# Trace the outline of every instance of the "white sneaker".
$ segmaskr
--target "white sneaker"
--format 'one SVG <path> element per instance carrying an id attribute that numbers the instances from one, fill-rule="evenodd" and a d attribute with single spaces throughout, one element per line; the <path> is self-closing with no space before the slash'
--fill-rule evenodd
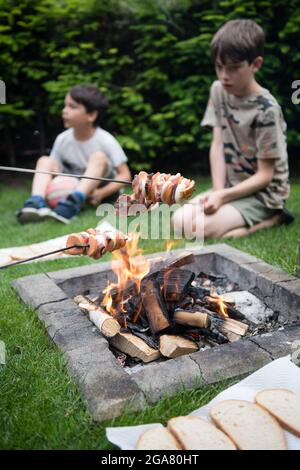
<path id="1" fill-rule="evenodd" d="M 39 222 L 45 220 L 50 217 L 49 216 L 50 212 L 52 212 L 50 208 L 46 207 L 41 208 L 25 207 L 24 207 L 16 213 L 17 218 L 20 223 L 24 223 Z"/>

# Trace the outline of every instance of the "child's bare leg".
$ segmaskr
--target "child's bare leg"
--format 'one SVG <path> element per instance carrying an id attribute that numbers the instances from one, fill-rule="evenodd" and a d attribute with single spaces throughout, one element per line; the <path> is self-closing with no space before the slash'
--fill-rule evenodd
<path id="1" fill-rule="evenodd" d="M 89 176 L 102 177 L 107 174 L 108 166 L 108 160 L 106 156 L 103 152 L 98 151 L 94 153 L 90 156 L 86 170 L 84 175 Z M 91 194 L 99 185 L 99 181 L 95 180 L 81 179 L 79 184 L 76 189 L 83 193 L 87 196 Z"/>
<path id="2" fill-rule="evenodd" d="M 239 228 L 232 230 L 229 231 L 222 236 L 222 238 L 227 238 L 231 237 L 232 238 L 236 238 L 245 236 L 249 234 L 249 227 L 241 227 L 243 228 Z"/>
<path id="3" fill-rule="evenodd" d="M 201 199 L 204 193 L 201 193 L 182 206 L 182 207 L 175 211 L 172 217 L 172 223 L 176 237 L 185 236 L 188 238 L 192 238 L 195 234 L 194 235 L 195 226 L 194 222 L 197 217 L 203 217 L 203 208 L 201 205 Z M 197 234 L 198 238 L 203 236 L 203 234 Z M 202 225 L 202 231 L 203 229 L 203 223 Z"/>
<path id="4" fill-rule="evenodd" d="M 32 195 L 38 195 L 42 197 L 45 197 L 47 187 L 49 183 L 53 177 L 49 175 L 37 173 L 34 176 L 32 184 Z M 52 158 L 47 156 L 43 156 L 38 159 L 36 166 L 36 170 L 59 172 L 61 168 L 58 162 Z"/>
<path id="5" fill-rule="evenodd" d="M 234 230 L 243 230 L 246 228 L 246 224 L 240 212 L 236 208 L 229 204 L 225 204 L 215 213 L 211 215 L 205 215 L 204 222 L 204 230 L 205 238 L 220 238 L 224 236 L 224 234 Z"/>
<path id="6" fill-rule="evenodd" d="M 172 219 L 175 233 L 179 234 L 183 232 L 185 236 L 189 237 L 193 234 L 200 238 L 202 234 L 197 232 L 196 221 L 196 217 L 204 217 L 204 238 L 220 238 L 226 233 L 235 229 L 245 228 L 246 226 L 245 222 L 239 211 L 229 204 L 226 204 L 219 209 L 215 214 L 209 215 L 203 214 L 200 201 L 203 195 L 199 195 L 191 201 L 194 204 L 187 204 L 175 212 Z M 191 229 L 188 233 L 185 229 L 191 227 Z M 201 223 L 197 225 L 202 229 Z"/>
<path id="7" fill-rule="evenodd" d="M 250 227 L 246 227 L 229 231 L 223 235 L 223 238 L 232 237 L 240 237 L 251 234 L 263 229 L 270 228 L 281 223 L 281 218 L 282 218 L 281 214 L 277 214 L 272 217 L 264 220 Z"/>

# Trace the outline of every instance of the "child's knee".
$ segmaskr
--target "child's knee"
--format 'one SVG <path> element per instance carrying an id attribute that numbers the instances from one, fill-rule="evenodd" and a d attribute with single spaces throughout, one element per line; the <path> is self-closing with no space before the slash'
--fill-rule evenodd
<path id="1" fill-rule="evenodd" d="M 91 155 L 89 159 L 89 163 L 96 164 L 94 165 L 98 165 L 100 164 L 102 168 L 104 167 L 106 171 L 108 168 L 109 164 L 108 159 L 105 153 L 101 151 L 97 151 L 92 154 Z"/>
<path id="2" fill-rule="evenodd" d="M 57 162 L 52 158 L 48 156 L 41 156 L 37 161 L 36 167 L 37 167 L 40 169 L 45 169 L 51 171 L 59 172 L 61 169 L 59 163 Z"/>

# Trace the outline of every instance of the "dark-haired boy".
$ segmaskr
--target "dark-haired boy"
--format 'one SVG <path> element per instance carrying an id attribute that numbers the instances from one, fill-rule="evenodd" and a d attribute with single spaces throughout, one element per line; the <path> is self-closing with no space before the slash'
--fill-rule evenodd
<path id="1" fill-rule="evenodd" d="M 130 180 L 131 175 L 127 163 L 127 157 L 117 140 L 108 132 L 98 126 L 99 119 L 103 116 L 108 104 L 106 99 L 96 86 L 81 84 L 73 87 L 66 96 L 62 114 L 64 125 L 67 130 L 58 135 L 49 156 L 40 157 L 36 166 L 37 170 L 101 177 L 114 178 L 122 180 Z M 53 210 L 47 207 L 45 197 L 47 187 L 53 176 L 45 174 L 36 173 L 33 179 L 32 190 L 32 196 L 25 202 L 24 206 L 17 214 L 18 220 L 23 223 L 38 221 L 48 218 L 54 218 L 62 222 L 67 223 L 79 213 L 84 202 L 88 198 L 91 203 L 95 205 L 108 198 L 118 191 L 123 186 L 119 183 L 109 183 L 100 187 L 98 181 L 85 179 L 78 180 L 78 185 L 72 193 L 66 198 L 61 200 Z"/>
<path id="2" fill-rule="evenodd" d="M 292 220 L 283 209 L 285 201 L 289 194 L 289 175 L 286 145 L 286 126 L 280 106 L 267 89 L 261 87 L 255 80 L 255 73 L 262 67 L 265 37 L 262 29 L 255 21 L 242 19 L 227 22 L 215 35 L 211 43 L 212 53 L 218 79 L 212 84 L 208 105 L 201 125 L 213 127 L 213 137 L 210 150 L 210 163 L 213 187 L 211 191 L 197 196 L 187 205 L 175 212 L 173 220 L 175 231 L 181 232 L 184 226 L 195 227 L 195 221 L 200 212 L 199 203 L 204 204 L 204 236 L 213 238 L 229 236 L 241 236 L 284 221 L 288 222 Z"/>

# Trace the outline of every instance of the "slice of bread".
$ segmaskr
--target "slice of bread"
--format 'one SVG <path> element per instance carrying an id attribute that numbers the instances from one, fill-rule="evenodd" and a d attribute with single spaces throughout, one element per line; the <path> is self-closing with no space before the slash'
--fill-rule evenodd
<path id="1" fill-rule="evenodd" d="M 170 419 L 168 422 L 167 427 L 180 443 L 183 449 L 188 450 L 236 450 L 236 448 L 232 441 L 221 431 L 218 429 L 211 423 L 201 418 L 192 416 L 183 416 Z"/>
<path id="2" fill-rule="evenodd" d="M 258 404 L 274 416 L 279 421 L 281 425 L 292 433 L 300 437 L 300 397 L 291 391 L 286 389 L 266 389 L 256 394 L 255 400 Z"/>
<path id="3" fill-rule="evenodd" d="M 244 450 L 282 450 L 287 449 L 284 433 L 276 420 L 267 412 L 259 406 L 250 402 L 239 400 L 225 400 L 214 405 L 210 412 L 211 417 L 218 427 L 221 429 L 232 439 L 239 449 Z"/>
<path id="4" fill-rule="evenodd" d="M 177 441 L 173 436 L 166 428 L 157 427 L 155 428 L 149 429 L 142 433 L 137 442 L 136 447 L 137 450 L 181 450 L 181 447 Z"/>

